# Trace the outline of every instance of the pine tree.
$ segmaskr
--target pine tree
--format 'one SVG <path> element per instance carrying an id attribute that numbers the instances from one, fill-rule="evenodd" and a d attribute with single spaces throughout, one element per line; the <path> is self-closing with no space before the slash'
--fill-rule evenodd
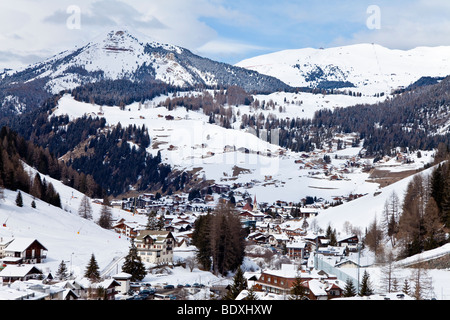
<path id="1" fill-rule="evenodd" d="M 238 267 L 234 277 L 233 279 L 233 283 L 228 290 L 227 294 L 225 295 L 224 300 L 235 300 L 235 299 L 239 294 L 242 290 L 246 290 L 248 286 L 247 280 L 244 276 L 244 274 L 241 268 L 239 267 Z"/>
<path id="2" fill-rule="evenodd" d="M 365 270 L 363 276 L 361 283 L 361 286 L 359 294 L 361 296 L 369 296 L 373 294 L 373 291 L 371 287 L 369 274 L 368 274 L 367 270 Z"/>
<path id="3" fill-rule="evenodd" d="M 302 280 L 300 276 L 297 276 L 294 281 L 290 291 L 291 296 L 288 298 L 291 300 L 303 300 L 307 293 L 307 289 L 304 285 Z"/>
<path id="4" fill-rule="evenodd" d="M 195 222 L 194 230 L 192 236 L 192 241 L 193 245 L 197 248 L 196 258 L 204 270 L 210 271 L 211 267 L 211 251 L 210 234 L 211 230 L 210 226 L 212 217 L 209 213 L 207 215 L 203 215 L 198 217 Z"/>
<path id="5" fill-rule="evenodd" d="M 246 297 L 245 296 L 244 300 L 255 301 L 253 300 L 258 300 L 258 296 L 256 294 L 253 285 L 248 291 L 248 293 Z"/>
<path id="6" fill-rule="evenodd" d="M 23 207 L 23 202 L 22 195 L 20 191 L 18 191 L 17 196 L 15 201 L 17 206 L 19 207 Z"/>
<path id="7" fill-rule="evenodd" d="M 125 260 L 122 267 L 122 271 L 130 274 L 131 276 L 131 281 L 140 281 L 147 275 L 144 265 L 141 260 L 140 256 L 137 254 L 137 250 L 134 244 L 133 239 L 131 242 L 131 246 L 128 254 L 125 258 Z"/>
<path id="8" fill-rule="evenodd" d="M 448 229 L 449 227 L 450 229 L 450 166 L 448 163 L 447 166 L 446 174 L 443 180 L 442 193 L 442 199 L 441 204 L 442 212 L 441 217 L 442 221 Z"/>
<path id="9" fill-rule="evenodd" d="M 92 210 L 89 199 L 85 194 L 82 199 L 79 207 L 78 212 L 80 216 L 86 219 L 92 219 Z"/>
<path id="10" fill-rule="evenodd" d="M 60 264 L 56 273 L 56 275 L 59 280 L 63 280 L 67 278 L 68 274 L 67 272 L 67 268 L 63 259 Z"/>
<path id="11" fill-rule="evenodd" d="M 94 254 L 92 254 L 88 265 L 87 266 L 84 276 L 87 278 L 88 278 L 93 282 L 98 282 L 100 281 L 100 277 L 99 268 L 96 260 Z"/>
<path id="12" fill-rule="evenodd" d="M 329 238 L 329 244 L 332 246 L 336 246 L 337 244 L 336 230 L 331 228 L 330 224 L 327 228 L 325 236 L 328 240 Z"/>
<path id="13" fill-rule="evenodd" d="M 111 229 L 112 227 L 112 217 L 111 210 L 108 206 L 104 204 L 101 209 L 100 216 L 98 222 L 97 222 L 99 226 L 105 229 Z"/>
<path id="14" fill-rule="evenodd" d="M 443 225 L 439 216 L 439 209 L 433 197 L 430 197 L 427 203 L 425 210 L 426 219 L 424 219 L 424 227 L 425 231 L 424 240 L 424 249 L 429 250 L 433 249 L 441 245 L 445 242 L 445 233 L 443 229 Z"/>
<path id="15" fill-rule="evenodd" d="M 406 295 L 410 295 L 411 289 L 409 283 L 409 282 L 406 278 L 404 281 L 403 289 L 402 287 L 402 292 L 406 294 Z"/>
<path id="16" fill-rule="evenodd" d="M 151 211 L 148 216 L 147 224 L 146 226 L 146 230 L 160 230 L 159 227 L 159 222 L 156 216 L 156 212 L 155 211 Z"/>
<path id="17" fill-rule="evenodd" d="M 352 297 L 356 295 L 356 290 L 354 286 L 353 282 L 349 277 L 346 282 L 346 284 L 344 290 L 343 296 L 346 297 Z"/>

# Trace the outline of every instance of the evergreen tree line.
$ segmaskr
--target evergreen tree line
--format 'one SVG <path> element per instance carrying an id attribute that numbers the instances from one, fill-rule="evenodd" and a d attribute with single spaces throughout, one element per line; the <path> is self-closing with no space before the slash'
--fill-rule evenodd
<path id="1" fill-rule="evenodd" d="M 86 146 L 83 154 L 68 161 L 68 165 L 87 174 L 92 175 L 94 179 L 107 193 L 115 196 L 129 191 L 130 185 L 137 186 L 137 190 L 146 190 L 155 186 L 155 185 L 162 186 L 168 176 L 171 172 L 171 167 L 162 163 L 160 154 L 153 156 L 147 153 L 147 148 L 151 142 L 145 127 L 139 128 L 135 126 L 131 126 L 124 128 L 119 124 L 105 133 L 101 133 L 91 139 Z"/>
<path id="2" fill-rule="evenodd" d="M 448 162 L 442 162 L 428 175 L 418 174 L 413 177 L 407 186 L 403 201 L 400 201 L 398 196 L 394 191 L 385 202 L 381 221 L 374 220 L 367 229 L 365 234 L 364 243 L 383 261 L 386 254 L 384 243 L 386 238 L 393 248 L 398 247 L 398 258 L 404 258 L 442 246 L 449 241 L 447 234 L 450 229 L 450 171 Z"/>
<path id="3" fill-rule="evenodd" d="M 408 185 L 402 207 L 402 213 L 398 221 L 397 236 L 401 242 L 404 254 L 404 256 L 410 256 L 421 252 L 439 247 L 448 242 L 446 235 L 450 229 L 450 173 L 448 162 L 438 166 L 429 176 L 416 175 Z"/>
<path id="4" fill-rule="evenodd" d="M 48 182 L 37 173 L 34 176 L 26 170 L 24 168 L 22 161 L 35 168 L 43 171 L 48 174 L 61 171 L 61 165 L 47 152 L 41 148 L 29 143 L 8 128 L 4 126 L 0 131 L 0 186 L 14 191 L 21 190 L 41 200 L 57 207 L 61 207 L 61 203 L 59 194 L 55 189 L 52 183 Z"/>
<path id="5" fill-rule="evenodd" d="M 57 116 L 50 116 L 63 93 L 46 100 L 40 111 L 31 112 L 18 119 L 12 119 L 9 123 L 16 128 L 27 140 L 41 146 L 45 146 L 45 152 L 54 153 L 58 158 L 77 149 L 79 156 L 68 159 L 66 169 L 79 173 L 72 177 L 68 174 L 64 174 L 53 176 L 57 179 L 61 178 L 64 183 L 92 197 L 103 197 L 105 193 L 117 195 L 128 191 L 131 184 L 141 191 L 150 189 L 155 190 L 161 189 L 163 193 L 176 191 L 185 188 L 191 179 L 190 175 L 171 171 L 171 167 L 162 163 L 160 155 L 154 156 L 146 154 L 145 150 L 150 144 L 150 139 L 146 126 L 138 127 L 131 125 L 123 128 L 120 123 L 112 128 L 107 128 L 105 118 L 86 116 L 71 121 L 67 115 Z M 129 146 L 129 142 L 134 146 Z"/>
<path id="6" fill-rule="evenodd" d="M 146 100 L 151 100 L 159 95 L 163 95 L 180 90 L 180 88 L 167 84 L 161 81 L 155 80 L 132 81 L 124 79 L 117 80 L 102 80 L 80 86 L 70 91 L 75 100 L 90 103 L 94 103 L 98 105 L 115 106 L 123 107 L 124 106 L 136 102 L 143 102 Z"/>
<path id="7" fill-rule="evenodd" d="M 13 190 L 19 189 L 47 202 L 57 204 L 58 200 L 52 184 L 42 179 L 39 174 L 35 177 L 31 177 L 24 169 L 21 162 L 22 161 L 31 167 L 36 169 L 40 174 L 47 175 L 81 192 L 86 193 L 90 196 L 103 196 L 103 191 L 93 179 L 92 176 L 81 173 L 61 162 L 46 148 L 36 145 L 31 142 L 26 140 L 14 131 L 7 127 L 3 127 L 0 131 L 1 150 L 0 175 L 0 182 L 6 188 Z"/>

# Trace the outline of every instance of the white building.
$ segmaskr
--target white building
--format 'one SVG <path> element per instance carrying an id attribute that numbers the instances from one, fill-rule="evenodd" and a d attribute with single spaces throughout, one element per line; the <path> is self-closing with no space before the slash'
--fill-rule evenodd
<path id="1" fill-rule="evenodd" d="M 166 231 L 141 230 L 135 240 L 137 252 L 143 262 L 155 264 L 165 264 L 172 263 L 173 259 L 173 249 L 175 244 L 175 240 L 171 232 Z"/>

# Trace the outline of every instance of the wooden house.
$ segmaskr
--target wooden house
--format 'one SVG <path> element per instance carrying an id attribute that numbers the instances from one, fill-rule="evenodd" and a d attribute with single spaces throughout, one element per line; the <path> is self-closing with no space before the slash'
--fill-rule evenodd
<path id="1" fill-rule="evenodd" d="M 37 239 L 31 238 L 15 238 L 4 246 L 1 254 L 3 263 L 8 264 L 27 264 L 42 263 L 46 257 L 47 252 L 47 248 L 42 245 Z"/>
<path id="2" fill-rule="evenodd" d="M 139 225 L 135 222 L 131 222 L 127 221 L 123 218 L 122 218 L 113 225 L 113 230 L 118 233 L 129 238 L 135 238 L 137 235 L 139 228 L 144 226 Z"/>
<path id="3" fill-rule="evenodd" d="M 32 265 L 7 265 L 0 273 L 0 278 L 4 284 L 9 283 L 16 281 L 25 281 L 31 279 L 36 279 L 43 276 L 42 271 Z"/>

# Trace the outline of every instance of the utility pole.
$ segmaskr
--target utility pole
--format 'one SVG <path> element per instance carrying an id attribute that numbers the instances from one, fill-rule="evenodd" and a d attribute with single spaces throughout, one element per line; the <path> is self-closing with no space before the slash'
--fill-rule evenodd
<path id="1" fill-rule="evenodd" d="M 357 269 L 358 267 L 357 280 L 357 293 L 359 293 L 360 274 L 360 252 L 361 246 L 359 242 L 358 245 L 358 265 Z"/>

